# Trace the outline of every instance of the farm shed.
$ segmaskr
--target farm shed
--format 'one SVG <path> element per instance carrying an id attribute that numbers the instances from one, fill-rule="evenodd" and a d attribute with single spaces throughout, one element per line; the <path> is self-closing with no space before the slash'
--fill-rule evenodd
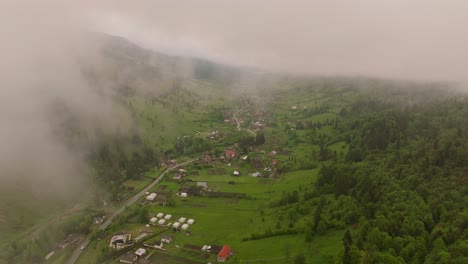
<path id="1" fill-rule="evenodd" d="M 179 228 L 181 224 L 179 222 L 175 222 L 172 226 L 174 227 L 172 228 Z"/>
<path id="2" fill-rule="evenodd" d="M 228 245 L 224 245 L 219 253 L 218 253 L 217 257 L 217 261 L 220 262 L 225 262 L 229 256 L 231 252 L 231 247 Z"/>
<path id="3" fill-rule="evenodd" d="M 151 201 L 153 201 L 157 196 L 157 194 L 155 193 L 151 193 L 151 194 L 147 196 L 146 200 Z"/>

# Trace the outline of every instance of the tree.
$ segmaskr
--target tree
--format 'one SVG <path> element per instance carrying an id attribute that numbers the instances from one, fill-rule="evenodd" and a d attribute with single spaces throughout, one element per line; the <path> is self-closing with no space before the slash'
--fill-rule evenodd
<path id="1" fill-rule="evenodd" d="M 314 232 L 310 227 L 307 227 L 305 230 L 305 241 L 308 243 L 312 241 L 313 240 Z"/>
<path id="2" fill-rule="evenodd" d="M 352 242 L 352 238 L 350 233 L 349 230 L 347 230 L 344 235 L 343 240 L 344 251 L 343 260 L 343 264 L 351 264 L 352 262 L 351 250 Z"/>
<path id="3" fill-rule="evenodd" d="M 294 258 L 294 264 L 306 264 L 306 260 L 305 256 L 301 253 L 297 255 Z"/>

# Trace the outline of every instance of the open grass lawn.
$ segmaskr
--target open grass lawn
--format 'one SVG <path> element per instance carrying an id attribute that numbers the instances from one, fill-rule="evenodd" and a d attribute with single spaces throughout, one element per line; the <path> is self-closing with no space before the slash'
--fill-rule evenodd
<path id="1" fill-rule="evenodd" d="M 290 191 L 297 190 L 300 186 L 304 187 L 305 186 L 311 186 L 316 180 L 319 169 L 314 169 L 312 170 L 305 170 L 289 172 L 282 176 L 278 181 L 278 182 L 273 185 L 271 189 L 276 192 L 279 193 L 286 191 Z"/>
<path id="2" fill-rule="evenodd" d="M 164 252 L 159 251 L 155 251 L 150 259 L 153 264 L 197 264 L 204 263 L 206 262 L 201 262 L 175 256 L 163 253 Z"/>
<path id="3" fill-rule="evenodd" d="M 74 251 L 74 247 L 72 246 L 73 247 L 69 247 L 63 251 L 57 252 L 47 261 L 44 263 L 59 264 L 66 263 L 66 262 L 73 252 Z"/>
<path id="4" fill-rule="evenodd" d="M 142 189 L 153 181 L 151 178 L 146 177 L 142 177 L 142 178 L 137 180 L 133 179 L 126 180 L 126 181 L 122 183 L 123 186 L 128 187 L 134 188 L 132 192 L 132 193 L 136 193 Z"/>
<path id="5" fill-rule="evenodd" d="M 309 121 L 314 122 L 327 122 L 325 121 L 330 120 L 331 121 L 336 119 L 337 115 L 335 113 L 331 113 L 327 112 L 328 113 L 325 113 L 314 115 L 306 119 Z"/>
<path id="6" fill-rule="evenodd" d="M 275 219 L 269 219 L 270 215 L 262 215 L 260 210 L 267 207 L 270 200 L 279 197 L 283 192 L 294 190 L 305 184 L 312 184 L 316 178 L 318 169 L 286 173 L 279 179 L 261 179 L 248 176 L 233 177 L 216 175 L 212 176 L 207 175 L 193 176 L 193 180 L 206 182 L 217 191 L 226 192 L 244 193 L 252 196 L 254 199 L 215 198 L 189 196 L 183 201 L 177 198 L 175 207 L 163 207 L 156 205 L 151 205 L 149 209 L 151 216 L 161 212 L 165 214 L 171 214 L 173 218 L 165 223 L 175 222 L 182 217 L 195 219 L 195 223 L 189 227 L 190 236 L 186 236 L 185 231 L 175 232 L 171 229 L 164 234 L 174 234 L 174 243 L 165 246 L 168 253 L 187 257 L 204 258 L 200 252 L 187 253 L 187 249 L 181 249 L 186 244 L 201 246 L 206 245 L 217 245 L 230 244 L 238 254 L 238 258 L 244 260 L 264 260 L 268 263 L 285 263 L 285 248 L 290 247 L 291 256 L 298 253 L 303 253 L 312 259 L 312 255 L 305 254 L 312 249 L 305 242 L 303 234 L 279 236 L 251 241 L 242 241 L 242 239 L 248 237 L 253 233 L 265 232 L 266 228 L 274 228 Z M 124 230 L 133 232 L 135 236 L 144 224 L 131 224 Z M 324 251 L 335 242 L 330 242 L 328 246 L 324 240 L 317 238 L 316 242 L 320 241 Z M 227 183 L 234 179 L 237 183 L 233 184 Z M 158 236 L 150 240 L 156 240 L 161 237 Z M 160 184 L 165 185 L 166 181 Z"/>

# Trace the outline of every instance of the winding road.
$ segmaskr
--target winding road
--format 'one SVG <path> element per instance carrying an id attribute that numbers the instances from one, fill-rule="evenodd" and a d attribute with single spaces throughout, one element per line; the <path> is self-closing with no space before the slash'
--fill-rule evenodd
<path id="1" fill-rule="evenodd" d="M 237 126 L 237 130 L 239 131 L 244 130 L 254 135 L 255 137 L 257 134 L 255 132 L 249 129 L 245 129 L 240 127 L 240 123 L 237 117 L 237 114 L 244 110 L 244 108 L 242 108 L 240 109 L 233 114 L 233 117 L 236 122 Z"/>
<path id="2" fill-rule="evenodd" d="M 173 166 L 168 168 L 159 175 L 153 182 L 148 185 L 143 189 L 132 197 L 127 200 L 117 211 L 98 227 L 101 230 L 105 230 L 112 222 L 116 218 L 129 206 L 133 205 L 137 201 L 142 197 L 152 188 L 162 180 L 166 173 L 176 168 L 180 167 L 198 160 L 199 159 L 193 159 L 195 160 L 190 160 Z M 66 263 L 69 264 L 74 264 L 82 253 L 84 248 L 86 248 L 91 241 L 88 237 L 77 247 L 71 256 Z"/>

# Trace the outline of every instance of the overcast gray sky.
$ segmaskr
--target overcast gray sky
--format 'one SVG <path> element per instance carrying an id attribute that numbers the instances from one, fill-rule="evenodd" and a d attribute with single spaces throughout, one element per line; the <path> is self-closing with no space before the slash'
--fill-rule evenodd
<path id="1" fill-rule="evenodd" d="M 327 0 L 319 1 L 231 0 L 164 1 L 152 0 L 79 0 L 0 0 L 0 184 L 22 176 L 39 179 L 35 182 L 53 183 L 57 189 L 67 185 L 72 185 L 84 166 L 76 153 L 70 153 L 56 137 L 47 112 L 47 105 L 55 98 L 62 99 L 89 127 L 104 126 L 112 129 L 121 125 L 115 114 L 117 110 L 110 100 L 98 95 L 82 79 L 78 62 L 98 60 L 96 51 L 99 46 L 90 31 L 104 32 L 125 37 L 148 48 L 173 54 L 203 57 L 230 64 L 252 66 L 269 69 L 312 74 L 357 75 L 405 79 L 436 80 L 467 80 L 468 50 L 468 0 L 439 1 L 435 0 Z"/>
<path id="2" fill-rule="evenodd" d="M 91 20 L 94 28 L 126 37 L 150 48 L 178 54 L 202 56 L 233 64 L 254 66 L 302 73 L 360 75 L 412 79 L 451 80 L 465 79 L 468 66 L 468 15 L 468 1 L 462 0 L 441 1 L 433 0 L 314 0 L 303 1 L 247 0 L 228 1 L 218 0 L 180 1 L 154 1 L 112 1 L 92 10 Z"/>

